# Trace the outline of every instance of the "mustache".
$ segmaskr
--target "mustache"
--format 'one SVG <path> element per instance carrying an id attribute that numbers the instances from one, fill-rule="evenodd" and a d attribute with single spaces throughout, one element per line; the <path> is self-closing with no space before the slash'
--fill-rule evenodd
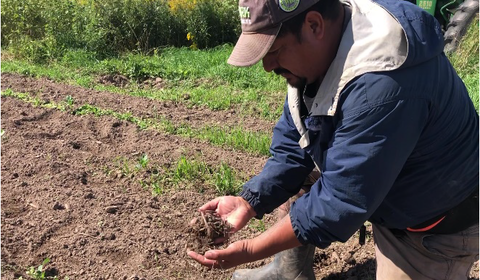
<path id="1" fill-rule="evenodd" d="M 282 68 L 276 68 L 278 69 L 274 69 L 273 72 L 278 75 L 285 74 L 283 73 L 288 74 L 292 74 L 291 72 L 286 69 Z"/>

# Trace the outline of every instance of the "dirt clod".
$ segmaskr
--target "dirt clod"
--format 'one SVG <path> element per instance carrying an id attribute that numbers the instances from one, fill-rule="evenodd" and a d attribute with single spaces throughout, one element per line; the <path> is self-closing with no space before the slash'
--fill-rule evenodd
<path id="1" fill-rule="evenodd" d="M 188 231 L 190 235 L 190 242 L 189 242 L 192 247 L 191 249 L 197 252 L 202 254 L 213 247 L 217 245 L 221 245 L 228 240 L 231 227 L 226 221 L 222 220 L 220 216 L 214 211 L 207 211 L 205 212 L 198 212 L 197 217 L 194 218 L 190 224 L 190 227 Z"/>

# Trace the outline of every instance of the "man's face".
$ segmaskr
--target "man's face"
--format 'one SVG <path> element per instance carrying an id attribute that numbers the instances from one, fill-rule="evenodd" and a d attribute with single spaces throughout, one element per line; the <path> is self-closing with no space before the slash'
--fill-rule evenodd
<path id="1" fill-rule="evenodd" d="M 305 63 L 303 55 L 300 53 L 302 48 L 301 44 L 295 35 L 290 33 L 281 37 L 277 37 L 272 46 L 263 59 L 263 66 L 265 71 L 269 72 L 273 71 L 275 74 L 283 76 L 291 86 L 298 88 L 302 88 L 307 84 L 308 80 L 305 71 Z"/>
<path id="2" fill-rule="evenodd" d="M 318 58 L 319 53 L 317 50 L 318 46 L 308 38 L 302 35 L 301 40 L 298 39 L 297 36 L 291 33 L 276 38 L 272 46 L 263 59 L 263 68 L 268 72 L 273 71 L 275 74 L 283 76 L 291 86 L 301 89 L 305 88 L 305 85 L 317 82 L 321 74 Z"/>
<path id="3" fill-rule="evenodd" d="M 325 22 L 318 12 L 309 12 L 306 16 L 305 21 L 300 29 L 300 34 L 287 33 L 276 38 L 270 49 L 263 59 L 263 66 L 266 72 L 273 72 L 284 77 L 290 85 L 302 89 L 305 85 L 314 84 L 319 86 L 331 63 L 336 54 L 341 34 L 341 24 L 336 23 L 335 29 L 332 29 L 332 22 Z M 329 33 L 326 37 L 326 29 Z"/>

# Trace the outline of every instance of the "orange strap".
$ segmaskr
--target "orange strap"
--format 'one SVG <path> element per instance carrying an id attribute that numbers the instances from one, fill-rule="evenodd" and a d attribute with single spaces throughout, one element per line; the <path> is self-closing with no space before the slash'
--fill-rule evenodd
<path id="1" fill-rule="evenodd" d="M 427 231 L 431 229 L 440 223 L 446 216 L 442 217 L 441 219 L 434 223 L 426 227 L 418 229 L 411 228 L 407 227 L 407 230 L 413 232 L 422 232 Z"/>

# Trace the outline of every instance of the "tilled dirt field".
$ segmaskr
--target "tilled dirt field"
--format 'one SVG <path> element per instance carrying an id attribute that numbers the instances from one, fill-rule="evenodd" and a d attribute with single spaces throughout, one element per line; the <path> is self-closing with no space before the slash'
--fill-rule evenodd
<path id="1" fill-rule="evenodd" d="M 29 279 L 25 272 L 32 266 L 37 267 L 47 258 L 51 260 L 45 267 L 47 276 L 74 279 L 228 279 L 234 270 L 214 271 L 201 267 L 186 256 L 188 241 L 187 225 L 202 204 L 215 197 L 215 192 L 206 186 L 181 186 L 166 189 L 163 194 L 155 196 L 141 185 L 135 176 L 124 176 L 115 170 L 115 163 L 120 157 L 134 161 L 143 154 L 148 154 L 151 163 L 167 169 L 183 155 L 197 158 L 209 164 L 216 165 L 223 161 L 238 171 L 250 176 L 260 171 L 267 158 L 224 148 L 220 148 L 199 140 L 183 138 L 153 130 L 141 130 L 134 124 L 107 116 L 73 115 L 66 111 L 37 107 L 12 97 L 1 97 L 1 125 L 3 133 L 1 143 L 1 279 Z M 121 112 L 129 112 L 138 117 L 162 116 L 176 123 L 186 122 L 193 127 L 212 124 L 241 125 L 248 131 L 271 131 L 273 124 L 259 119 L 239 117 L 234 111 L 212 111 L 202 108 L 188 108 L 180 103 L 164 102 L 77 87 L 41 79 L 36 79 L 15 74 L 2 73 L 2 90 L 11 89 L 16 92 L 29 92 L 45 102 L 62 102 L 69 94 L 77 105 L 88 104 Z M 371 229 L 367 228 L 366 245 L 358 245 L 358 237 L 354 236 L 345 244 L 337 243 L 325 250 L 316 249 L 315 270 L 317 279 L 374 279 L 375 262 Z M 260 233 L 261 227 L 251 225 L 233 236 L 233 240 L 252 237 Z M 269 227 L 275 220 L 274 213 L 265 217 L 265 227 Z M 241 267 L 255 267 L 270 261 L 264 260 Z M 472 271 L 471 277 L 478 279 L 478 263 Z"/>

